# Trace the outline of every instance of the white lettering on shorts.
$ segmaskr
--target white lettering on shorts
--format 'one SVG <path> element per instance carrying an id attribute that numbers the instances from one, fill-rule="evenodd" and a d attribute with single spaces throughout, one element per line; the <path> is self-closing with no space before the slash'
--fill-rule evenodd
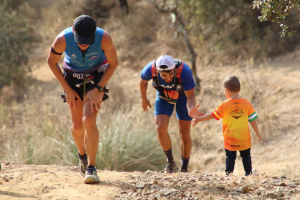
<path id="1" fill-rule="evenodd" d="M 78 79 L 84 79 L 84 74 L 79 74 L 73 73 L 73 77 L 77 78 Z M 86 74 L 86 77 L 92 76 L 90 74 Z"/>

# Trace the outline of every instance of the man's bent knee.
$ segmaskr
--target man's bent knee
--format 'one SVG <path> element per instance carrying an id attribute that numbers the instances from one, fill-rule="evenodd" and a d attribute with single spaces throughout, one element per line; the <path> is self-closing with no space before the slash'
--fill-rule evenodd
<path id="1" fill-rule="evenodd" d="M 82 123 L 80 124 L 76 125 L 78 124 L 74 124 L 71 126 L 71 130 L 74 132 L 79 132 L 84 130 L 84 127 Z"/>
<path id="2" fill-rule="evenodd" d="M 96 126 L 96 121 L 94 116 L 84 116 L 82 119 L 82 121 L 84 125 L 84 127 L 91 127 Z"/>

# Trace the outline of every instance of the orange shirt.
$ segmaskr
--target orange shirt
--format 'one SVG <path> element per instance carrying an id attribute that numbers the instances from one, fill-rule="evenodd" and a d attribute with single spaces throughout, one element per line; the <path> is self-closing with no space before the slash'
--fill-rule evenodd
<path id="1" fill-rule="evenodd" d="M 230 99 L 225 101 L 221 103 L 215 111 L 211 113 L 216 120 L 223 118 L 223 130 L 224 144 L 224 148 L 231 151 L 238 151 L 245 150 L 251 147 L 251 140 L 248 121 L 250 122 L 254 120 L 258 117 L 249 101 L 245 99 L 241 98 L 239 99 Z"/>

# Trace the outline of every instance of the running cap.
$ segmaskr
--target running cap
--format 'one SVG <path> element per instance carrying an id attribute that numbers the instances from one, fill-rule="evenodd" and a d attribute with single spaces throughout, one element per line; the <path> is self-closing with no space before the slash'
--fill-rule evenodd
<path id="1" fill-rule="evenodd" d="M 78 44 L 86 44 L 91 45 L 93 44 L 95 40 L 96 22 L 93 18 L 87 15 L 82 15 L 78 17 L 74 20 L 74 22 L 73 27 L 75 31 L 74 36 L 75 42 Z"/>
<path id="2" fill-rule="evenodd" d="M 175 67 L 175 63 L 173 58 L 171 56 L 167 55 L 163 55 L 159 57 L 156 61 L 156 66 L 157 70 L 164 71 L 171 70 Z"/>

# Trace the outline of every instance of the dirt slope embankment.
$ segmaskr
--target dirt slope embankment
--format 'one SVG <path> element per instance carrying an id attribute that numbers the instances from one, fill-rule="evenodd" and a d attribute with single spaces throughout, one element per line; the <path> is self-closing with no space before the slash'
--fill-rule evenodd
<path id="1" fill-rule="evenodd" d="M 291 177 L 283 175 L 279 176 L 269 176 L 265 174 L 255 174 L 249 177 L 237 176 L 226 176 L 219 174 L 205 174 L 198 171 L 184 174 L 180 173 L 170 174 L 164 174 L 160 172 L 146 171 L 148 172 L 118 172 L 97 170 L 101 181 L 99 184 L 88 185 L 83 183 L 83 178 L 78 172 L 76 166 L 68 167 L 64 166 L 44 165 L 25 165 L 6 162 L 2 162 L 2 170 L 0 173 L 0 200 L 13 199 L 71 199 L 97 199 L 101 200 L 106 199 L 300 199 L 300 181 L 299 177 Z"/>

